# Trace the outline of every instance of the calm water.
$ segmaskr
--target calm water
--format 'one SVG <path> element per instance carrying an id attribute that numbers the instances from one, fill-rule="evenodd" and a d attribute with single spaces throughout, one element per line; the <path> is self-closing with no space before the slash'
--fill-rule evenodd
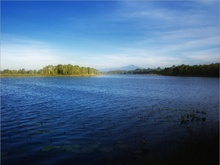
<path id="1" fill-rule="evenodd" d="M 100 164 L 112 162 L 121 158 L 129 158 L 137 156 L 143 152 L 154 153 L 166 149 L 194 133 L 203 130 L 218 131 L 219 105 L 219 78 L 211 78 L 175 77 L 153 76 L 101 76 L 97 77 L 78 77 L 6 78 L 1 78 L 1 139 L 2 165 L 29 164 L 34 165 L 51 164 L 55 165 L 68 164 Z M 189 120 L 186 124 L 181 124 L 181 116 Z M 192 113 L 196 116 L 194 121 L 190 116 Z"/>

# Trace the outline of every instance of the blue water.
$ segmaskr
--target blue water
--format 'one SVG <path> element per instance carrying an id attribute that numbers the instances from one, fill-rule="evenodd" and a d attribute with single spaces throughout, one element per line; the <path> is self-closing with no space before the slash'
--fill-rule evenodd
<path id="1" fill-rule="evenodd" d="M 51 164 L 55 165 L 72 164 L 104 164 L 125 158 L 131 157 L 130 155 L 136 156 L 142 152 L 143 148 L 150 153 L 158 152 L 167 148 L 190 136 L 192 132 L 195 133 L 203 130 L 218 131 L 219 109 L 219 78 L 183 77 L 155 76 L 141 76 L 133 75 L 108 76 L 86 77 L 44 77 L 22 78 L 1 78 L 1 152 L 3 165 L 28 164 L 34 165 Z M 181 124 L 181 117 L 192 112 L 199 118 L 195 121 L 190 121 L 186 124 Z M 191 128 L 191 132 L 186 130 L 186 125 Z"/>

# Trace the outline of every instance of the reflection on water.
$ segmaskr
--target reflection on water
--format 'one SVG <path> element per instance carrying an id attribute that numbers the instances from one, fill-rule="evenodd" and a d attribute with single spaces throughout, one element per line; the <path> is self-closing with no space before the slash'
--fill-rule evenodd
<path id="1" fill-rule="evenodd" d="M 218 95 L 219 87 L 217 78 L 166 77 L 162 76 L 102 76 L 98 77 L 83 77 L 17 78 L 1 78 L 1 136 L 2 164 L 98 164 L 102 164 L 107 162 L 125 157 L 133 159 L 141 155 L 155 153 L 173 146 L 173 145 L 194 133 L 204 130 L 209 130 L 210 132 L 218 130 L 218 118 L 219 100 Z"/>

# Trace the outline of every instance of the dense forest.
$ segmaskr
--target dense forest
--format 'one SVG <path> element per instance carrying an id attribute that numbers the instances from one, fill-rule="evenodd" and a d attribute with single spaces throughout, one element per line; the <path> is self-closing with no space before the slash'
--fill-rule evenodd
<path id="1" fill-rule="evenodd" d="M 191 66 L 187 65 L 174 66 L 167 68 L 164 69 L 159 72 L 159 73 L 163 75 L 180 76 L 196 76 L 213 77 L 219 77 L 219 63 L 214 63 L 216 64 L 202 65 L 195 65 Z"/>
<path id="2" fill-rule="evenodd" d="M 219 63 L 214 63 L 216 64 L 202 65 L 195 65 L 191 66 L 187 65 L 181 65 L 177 66 L 173 65 L 172 67 L 169 67 L 162 69 L 159 67 L 155 69 L 149 69 L 151 68 L 145 69 L 138 69 L 130 71 L 120 70 L 110 71 L 106 73 L 109 74 L 156 74 L 160 75 L 177 76 L 193 76 L 212 77 L 219 77 Z"/>
<path id="3" fill-rule="evenodd" d="M 60 65 L 52 66 L 54 65 L 49 65 L 37 71 L 38 70 L 28 70 L 26 71 L 25 69 L 15 70 L 3 69 L 5 70 L 1 71 L 1 75 L 6 76 L 24 76 L 22 75 L 29 76 L 57 76 L 61 75 L 68 76 L 82 76 L 97 75 L 99 74 L 98 70 L 88 67 L 81 67 L 77 65 L 74 65 L 74 66 L 70 64 L 66 65 L 58 64 Z"/>

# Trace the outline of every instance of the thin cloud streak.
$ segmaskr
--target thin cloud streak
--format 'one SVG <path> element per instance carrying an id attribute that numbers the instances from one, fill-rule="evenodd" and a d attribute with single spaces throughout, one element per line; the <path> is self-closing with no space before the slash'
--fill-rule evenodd
<path id="1" fill-rule="evenodd" d="M 208 23 L 208 24 L 212 21 L 213 17 L 208 13 L 211 12 L 215 12 L 211 9 L 207 8 L 206 9 L 197 7 L 195 11 L 195 4 L 188 5 L 188 7 L 183 9 L 179 10 L 179 8 L 164 7 L 159 4 L 160 0 L 153 3 L 152 1 L 123 1 L 121 7 L 118 11 L 118 15 L 123 21 L 123 19 L 128 20 L 132 20 L 136 19 L 136 20 L 140 21 L 140 28 L 142 28 L 149 24 L 145 21 L 150 21 L 150 24 L 154 26 L 168 26 L 170 27 L 175 26 L 180 26 L 184 27 L 189 26 L 195 26 L 197 27 Z M 181 2 L 174 2 L 180 7 L 184 7 L 183 3 L 184 4 L 190 4 L 186 2 L 185 3 Z M 173 2 L 174 1 L 168 1 L 171 5 L 172 7 Z M 218 21 L 218 19 L 215 20 Z"/>

